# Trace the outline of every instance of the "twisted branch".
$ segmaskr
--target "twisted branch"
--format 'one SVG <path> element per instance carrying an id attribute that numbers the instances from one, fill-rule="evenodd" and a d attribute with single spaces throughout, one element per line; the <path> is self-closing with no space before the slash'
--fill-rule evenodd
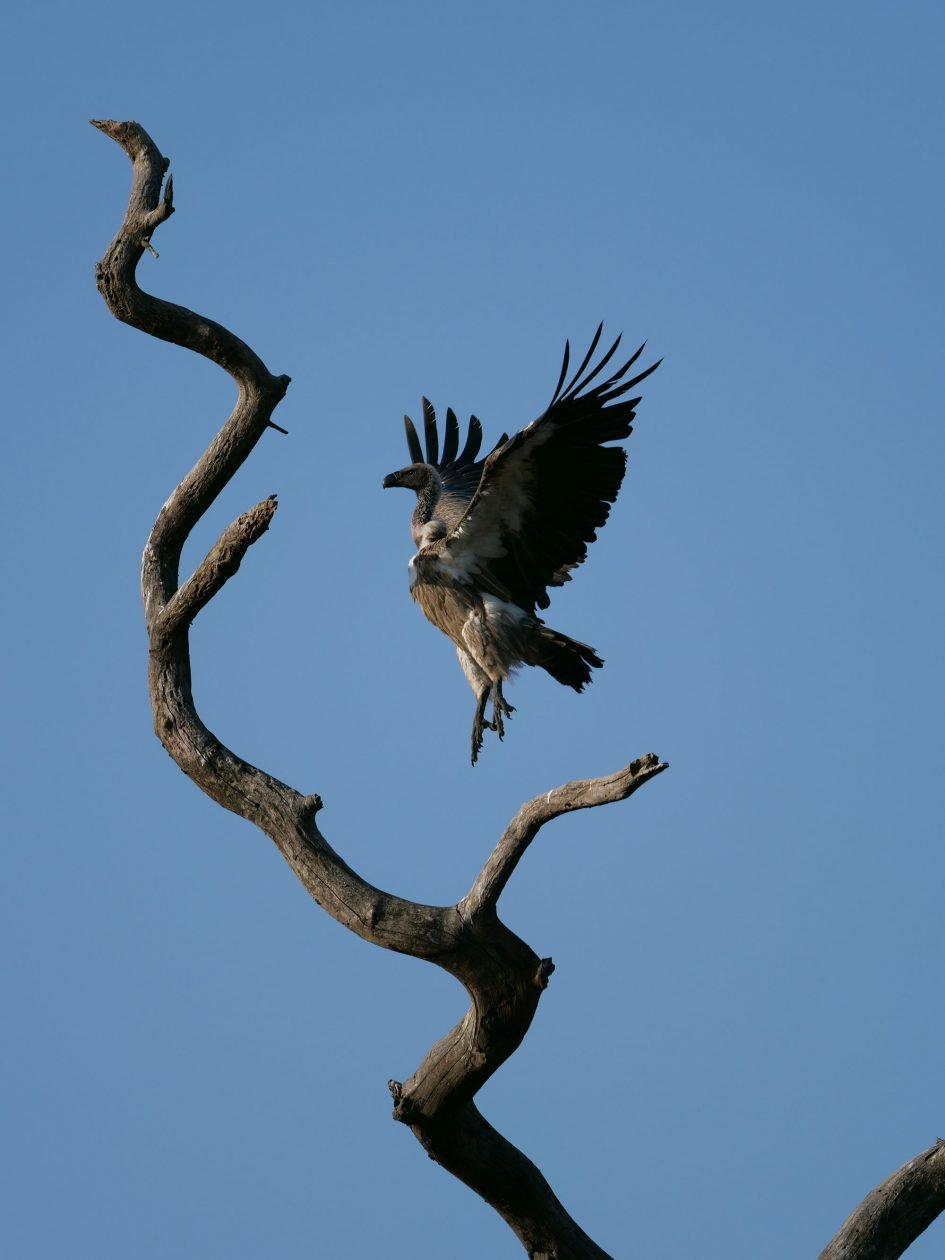
<path id="1" fill-rule="evenodd" d="M 265 433 L 291 379 L 274 375 L 247 345 L 215 321 L 141 291 L 135 270 L 155 231 L 175 211 L 167 161 L 136 122 L 95 121 L 94 125 L 122 146 L 132 162 L 132 188 L 124 221 L 96 270 L 97 287 L 114 315 L 137 329 L 204 355 L 231 375 L 239 388 L 236 405 L 209 447 L 163 505 L 144 549 L 142 591 L 150 643 L 149 684 L 156 735 L 183 771 L 215 802 L 258 825 L 274 842 L 310 895 L 339 922 L 373 944 L 434 962 L 462 981 L 472 1000 L 467 1014 L 428 1054 L 407 1083 L 390 1082 L 395 1118 L 409 1125 L 432 1157 L 482 1195 L 504 1218 L 533 1257 L 605 1260 L 605 1254 L 571 1219 L 535 1166 L 486 1122 L 472 1102 L 476 1092 L 522 1042 L 553 968 L 497 919 L 496 903 L 515 867 L 542 825 L 564 812 L 622 800 L 667 767 L 650 753 L 609 778 L 571 782 L 521 806 L 467 896 L 456 907 L 423 906 L 377 889 L 350 868 L 327 842 L 314 822 L 322 801 L 316 794 L 305 795 L 235 755 L 201 722 L 192 697 L 188 627 L 236 571 L 251 545 L 268 529 L 277 507 L 274 495 L 231 523 L 188 579 L 179 584 L 180 559 L 186 538 Z"/>

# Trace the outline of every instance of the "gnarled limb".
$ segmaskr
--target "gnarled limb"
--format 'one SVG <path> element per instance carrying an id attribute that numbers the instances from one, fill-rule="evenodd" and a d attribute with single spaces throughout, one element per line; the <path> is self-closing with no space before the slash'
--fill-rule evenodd
<path id="1" fill-rule="evenodd" d="M 820 1255 L 819 1260 L 897 1260 L 945 1209 L 945 1141 L 938 1138 L 934 1146 L 909 1160 L 869 1193 L 848 1218 L 832 1241 Z"/>
<path id="2" fill-rule="evenodd" d="M 155 732 L 181 769 L 213 800 L 259 826 L 274 842 L 310 895 L 334 918 L 373 944 L 434 962 L 461 980 L 473 999 L 468 1013 L 428 1054 L 407 1083 L 391 1082 L 395 1117 L 409 1125 L 433 1158 L 480 1193 L 505 1219 L 533 1257 L 599 1260 L 606 1255 L 571 1219 L 535 1166 L 486 1122 L 472 1103 L 477 1090 L 521 1043 L 553 968 L 497 919 L 496 901 L 522 854 L 543 823 L 565 811 L 624 799 L 665 767 L 651 754 L 609 778 L 570 783 L 522 806 L 466 898 L 455 907 L 425 906 L 377 889 L 352 870 L 325 840 L 315 822 L 321 798 L 301 793 L 234 754 L 201 721 L 192 698 L 189 625 L 238 568 L 250 546 L 266 531 L 277 508 L 274 496 L 262 502 L 229 525 L 191 576 L 180 585 L 178 567 L 186 538 L 265 433 L 290 379 L 273 375 L 248 346 L 216 322 L 141 291 L 134 271 L 156 228 L 174 212 L 171 181 L 163 182 L 169 163 L 137 123 L 100 121 L 93 124 L 121 145 L 133 163 L 132 187 L 126 217 L 96 271 L 98 287 L 114 316 L 136 328 L 204 355 L 233 376 L 239 390 L 236 405 L 211 445 L 162 506 L 147 543 L 142 564 L 142 589 L 150 646 L 149 682 Z"/>

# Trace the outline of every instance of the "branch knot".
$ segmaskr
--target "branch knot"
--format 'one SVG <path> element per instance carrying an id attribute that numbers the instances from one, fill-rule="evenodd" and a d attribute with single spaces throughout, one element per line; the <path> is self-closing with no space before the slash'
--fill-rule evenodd
<path id="1" fill-rule="evenodd" d="M 388 1088 L 394 1101 L 392 1116 L 396 1121 L 409 1125 L 416 1123 L 419 1117 L 419 1112 L 409 1096 L 404 1094 L 402 1083 L 392 1079 L 388 1083 Z"/>

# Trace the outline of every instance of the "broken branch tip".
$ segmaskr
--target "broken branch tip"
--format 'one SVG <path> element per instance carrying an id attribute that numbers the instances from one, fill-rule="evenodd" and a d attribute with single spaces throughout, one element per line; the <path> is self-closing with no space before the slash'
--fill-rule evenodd
<path id="1" fill-rule="evenodd" d="M 324 803 L 321 797 L 317 794 L 311 794 L 304 797 L 300 806 L 300 813 L 304 819 L 310 819 L 323 809 Z"/>

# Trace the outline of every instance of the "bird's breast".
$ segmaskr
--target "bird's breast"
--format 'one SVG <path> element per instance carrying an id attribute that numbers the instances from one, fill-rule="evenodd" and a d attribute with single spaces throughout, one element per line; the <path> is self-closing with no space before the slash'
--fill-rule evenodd
<path id="1" fill-rule="evenodd" d="M 457 643 L 462 642 L 462 627 L 471 612 L 483 606 L 476 593 L 467 583 L 458 582 L 445 572 L 436 555 L 417 553 L 408 563 L 408 576 L 411 594 L 429 621 Z"/>
<path id="2" fill-rule="evenodd" d="M 443 562 L 436 549 L 421 549 L 408 560 L 408 580 L 412 593 L 420 583 L 433 587 L 448 587 L 456 589 L 470 585 L 464 575 L 454 571 L 453 567 Z"/>

